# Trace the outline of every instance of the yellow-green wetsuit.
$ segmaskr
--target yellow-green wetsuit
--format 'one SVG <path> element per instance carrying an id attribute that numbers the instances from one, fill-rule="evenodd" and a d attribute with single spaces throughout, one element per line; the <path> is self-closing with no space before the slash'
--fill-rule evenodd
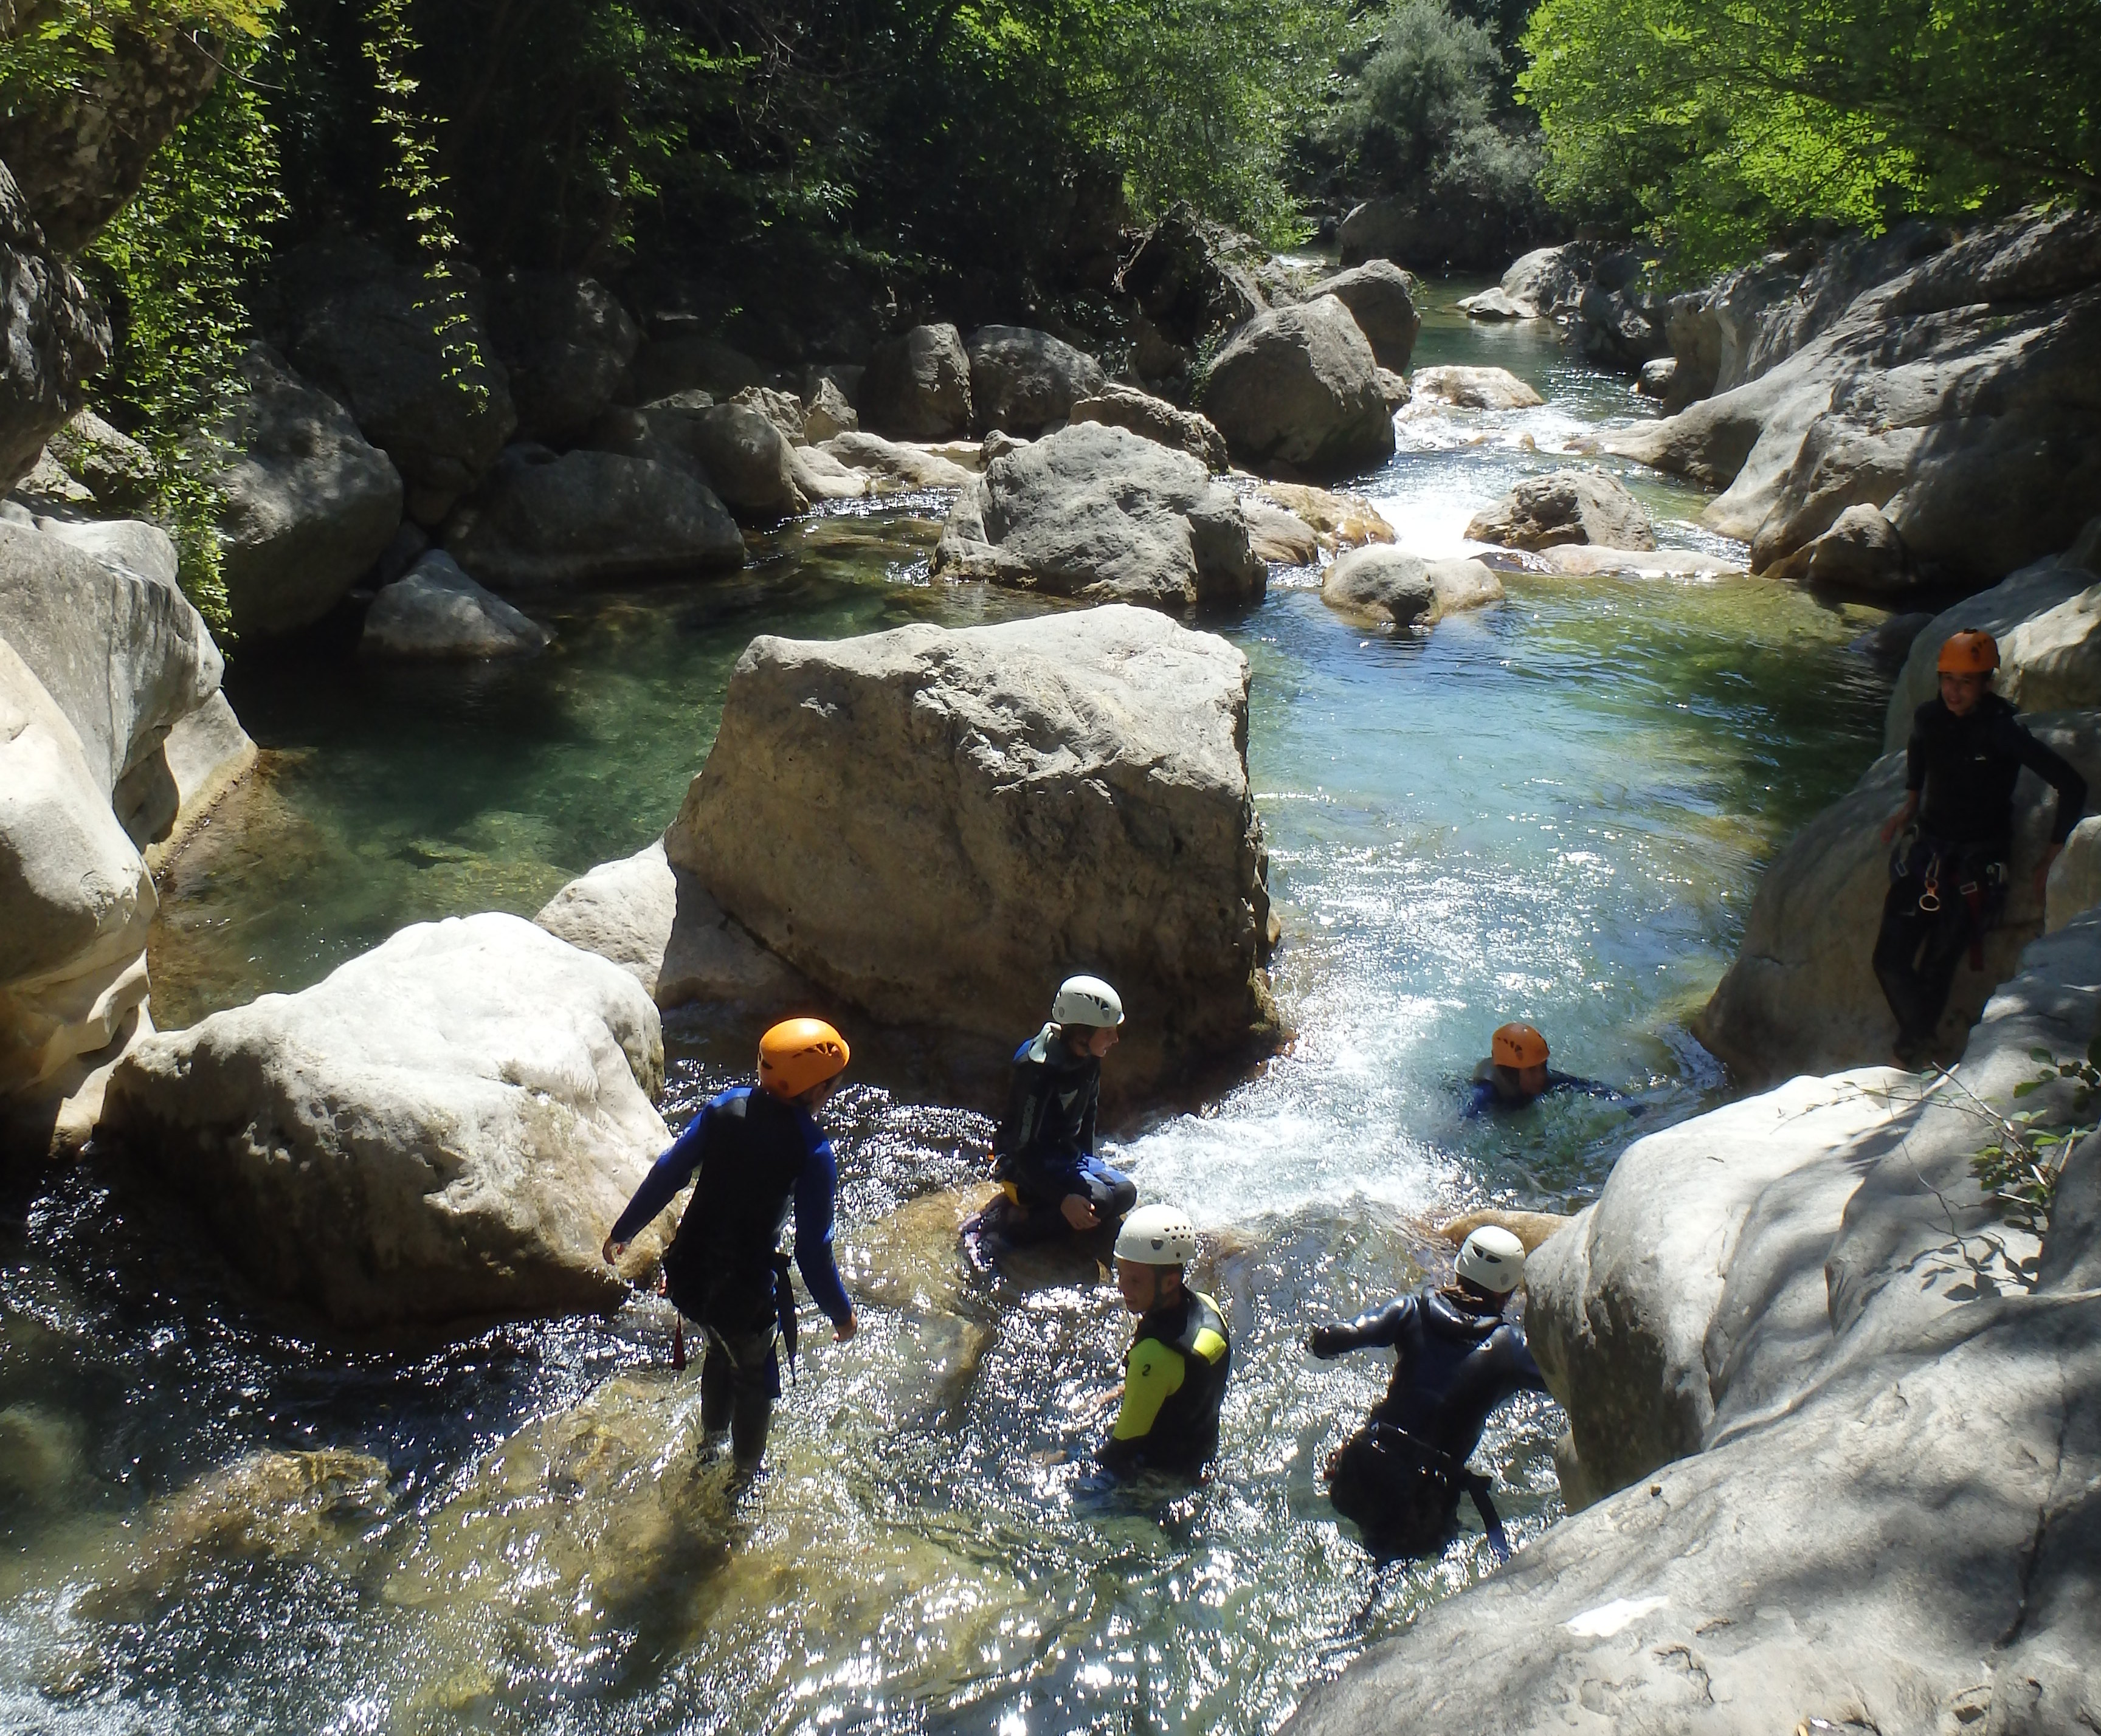
<path id="1" fill-rule="evenodd" d="M 1129 1354 L 1121 1410 L 1112 1434 L 1098 1456 L 1104 1469 L 1120 1472 L 1146 1468 L 1194 1476 L 1216 1452 L 1219 1416 L 1231 1365 L 1231 1344 L 1223 1315 L 1210 1296 L 1187 1290 L 1173 1302 L 1154 1307 L 1140 1319 Z"/>

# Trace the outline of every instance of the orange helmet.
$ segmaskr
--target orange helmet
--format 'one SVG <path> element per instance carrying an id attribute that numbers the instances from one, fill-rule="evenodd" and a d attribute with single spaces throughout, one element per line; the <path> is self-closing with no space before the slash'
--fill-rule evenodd
<path id="1" fill-rule="evenodd" d="M 1940 674 L 1988 674 L 1999 667 L 2000 660 L 1997 645 L 1991 635 L 1980 630 L 1966 629 L 1953 634 L 1941 647 L 1936 665 Z"/>
<path id="2" fill-rule="evenodd" d="M 1520 1069 L 1546 1063 L 1550 1051 L 1544 1036 L 1533 1026 L 1520 1022 L 1503 1024 L 1493 1034 L 1492 1059 L 1496 1065 Z"/>
<path id="3" fill-rule="evenodd" d="M 759 1046 L 759 1073 L 760 1085 L 776 1096 L 791 1100 L 843 1071 L 851 1060 L 848 1045 L 832 1025 L 820 1019 L 803 1016 L 780 1023 L 764 1033 Z"/>

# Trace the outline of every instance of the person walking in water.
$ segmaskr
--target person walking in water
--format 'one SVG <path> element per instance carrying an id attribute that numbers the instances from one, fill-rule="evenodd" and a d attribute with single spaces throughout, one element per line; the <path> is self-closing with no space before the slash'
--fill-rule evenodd
<path id="1" fill-rule="evenodd" d="M 602 1252 L 609 1265 L 697 1173 L 693 1192 L 663 1263 L 669 1294 L 680 1313 L 699 1326 L 706 1341 L 701 1374 L 703 1451 L 714 1448 L 729 1431 L 736 1469 L 753 1474 L 762 1461 L 773 1406 L 781 1392 L 776 1331 L 787 1331 L 793 1356 L 794 1299 L 785 1260 L 776 1247 L 792 1204 L 796 1224 L 794 1258 L 812 1298 L 834 1323 L 837 1342 L 852 1338 L 858 1323 L 833 1259 L 837 1172 L 834 1151 L 814 1118 L 833 1093 L 851 1057 L 847 1043 L 830 1024 L 803 1017 L 775 1025 L 760 1040 L 758 1088 L 733 1088 L 713 1098 L 655 1164 L 613 1227 Z"/>
<path id="2" fill-rule="evenodd" d="M 1453 1283 L 1440 1288 L 1426 1285 L 1350 1323 L 1317 1327 L 1307 1339 L 1309 1353 L 1324 1360 L 1365 1348 L 1391 1348 L 1396 1358 L 1388 1391 L 1360 1430 L 1332 1455 L 1324 1472 L 1336 1512 L 1358 1524 L 1368 1548 L 1384 1557 L 1437 1554 L 1457 1535 L 1458 1499 L 1471 1495 L 1497 1557 L 1507 1559 L 1509 1547 L 1490 1496 L 1490 1482 L 1467 1465 L 1493 1411 L 1516 1393 L 1546 1390 L 1544 1378 L 1517 1325 L 1502 1318 L 1507 1300 L 1522 1280 L 1526 1257 L 1523 1244 L 1511 1231 L 1493 1226 L 1475 1229 L 1461 1248 Z"/>
<path id="3" fill-rule="evenodd" d="M 1471 1120 L 1490 1112 L 1526 1107 L 1549 1093 L 1568 1091 L 1621 1102 L 1623 1094 L 1601 1083 L 1550 1069 L 1549 1047 L 1542 1034 L 1531 1024 L 1513 1022 L 1501 1026 L 1493 1034 L 1491 1055 L 1477 1066 L 1462 1117 Z M 1634 1105 L 1629 1112 L 1639 1114 L 1646 1105 Z"/>
<path id="4" fill-rule="evenodd" d="M 2008 884 L 2015 785 L 2024 766 L 2054 788 L 2058 799 L 2050 840 L 2035 870 L 2036 897 L 2043 898 L 2048 869 L 2084 810 L 2088 788 L 2079 771 L 2024 728 L 2012 705 L 1991 689 L 1999 650 L 1989 634 L 1966 629 L 1949 637 L 1938 653 L 1939 694 L 1917 709 L 1906 749 L 1906 798 L 1882 828 L 1883 843 L 1897 842 L 1872 965 L 1899 1027 L 1894 1052 L 1900 1065 L 1912 1067 L 1930 1056 L 1960 958 L 1967 949 L 1973 970 L 1983 969 L 1983 939 L 2001 914 Z"/>
<path id="5" fill-rule="evenodd" d="M 1099 978 L 1079 974 L 1064 982 L 1054 998 L 1050 1021 L 1015 1053 L 1008 1108 L 993 1137 L 994 1175 L 1002 1191 L 965 1227 L 965 1239 L 982 1256 L 1058 1237 L 1114 1228 L 1137 1202 L 1136 1186 L 1095 1154 L 1103 1061 L 1119 1040 L 1125 1013 L 1117 990 Z"/>
<path id="6" fill-rule="evenodd" d="M 1211 1298 L 1186 1286 L 1184 1269 L 1196 1252 L 1196 1232 L 1184 1213 L 1168 1205 L 1149 1205 L 1131 1212 L 1121 1225 L 1114 1248 L 1115 1276 L 1127 1310 L 1139 1318 L 1127 1357 L 1120 1411 L 1109 1438 L 1095 1456 L 1102 1469 L 1118 1476 L 1146 1469 L 1194 1478 L 1216 1454 L 1219 1417 L 1231 1367 L 1231 1340 L 1222 1314 Z"/>

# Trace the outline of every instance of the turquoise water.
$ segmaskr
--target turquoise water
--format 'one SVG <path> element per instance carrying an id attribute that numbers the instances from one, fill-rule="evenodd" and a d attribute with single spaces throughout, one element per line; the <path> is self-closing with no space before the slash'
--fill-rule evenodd
<path id="1" fill-rule="evenodd" d="M 369 1347 L 321 1343 L 252 1305 L 180 1213 L 91 1165 L 6 1179 L 0 1263 L 0 1727 L 91 1730 L 1267 1731 L 1316 1679 L 1490 1565 L 1474 1531 L 1438 1562 L 1375 1570 L 1320 1499 L 1315 1467 L 1384 1380 L 1382 1357 L 1314 1365 L 1296 1347 L 1307 1323 L 1379 1301 L 1437 1258 L 1428 1221 L 1486 1198 L 1564 1209 L 1591 1195 L 1630 1137 L 1717 1101 L 1723 1083 L 1685 1026 L 1727 962 L 1761 861 L 1873 757 L 1884 687 L 1846 645 L 1873 619 L 1763 581 L 1511 578 L 1506 606 L 1408 637 L 1366 634 L 1326 612 L 1308 574 L 1283 574 L 1250 615 L 1217 622 L 1254 667 L 1250 762 L 1284 931 L 1276 983 L 1294 1040 L 1262 1074 L 1196 1112 L 1121 1131 L 1117 1149 L 1148 1194 L 1187 1205 L 1210 1234 L 1201 1279 L 1233 1324 L 1236 1367 L 1219 1468 L 1200 1491 L 1094 1489 L 1072 1451 L 1094 1434 L 1126 1329 L 1115 1295 L 1086 1267 L 1027 1269 L 990 1284 L 958 1266 L 952 1237 L 989 1128 L 900 1067 L 864 1078 L 839 1105 L 843 1259 L 865 1323 L 852 1346 L 811 1342 L 779 1418 L 769 1478 L 741 1502 L 693 1457 L 662 1304 L 639 1300 L 616 1319 L 502 1327 L 462 1343 Z M 314 978 L 408 921 L 493 906 L 530 912 L 568 876 L 640 846 L 671 815 L 710 740 L 730 664 L 756 631 L 823 636 L 1021 612 L 1026 600 L 926 581 L 938 501 L 816 519 L 773 538 L 745 577 L 564 603 L 555 654 L 513 670 L 371 670 L 330 656 L 237 665 L 234 703 L 270 755 L 264 773 L 176 867 L 153 952 L 162 1022 Z M 1417 547 L 1457 547 L 1466 515 L 1603 419 L 1644 413 L 1619 382 L 1569 365 L 1538 327 L 1483 330 L 1433 311 L 1417 361 L 1491 361 L 1537 382 L 1544 410 L 1409 421 L 1404 451 L 1365 484 Z M 1559 1063 L 1623 1089 L 1644 1108 L 1558 1101 L 1523 1122 L 1461 1123 L 1456 1095 L 1496 1023 L 1520 1014 L 1548 1030 Z M 211 1523 L 213 1483 L 260 1448 L 368 1455 L 378 1483 L 272 1529 Z M 1560 1512 L 1548 1452 L 1559 1413 L 1543 1399 L 1511 1407 L 1483 1445 L 1520 1543 Z M 674 1124 L 741 1062 L 750 1033 L 672 1020 Z M 1641 479 L 1669 541 L 1697 545 L 1696 495 Z"/>

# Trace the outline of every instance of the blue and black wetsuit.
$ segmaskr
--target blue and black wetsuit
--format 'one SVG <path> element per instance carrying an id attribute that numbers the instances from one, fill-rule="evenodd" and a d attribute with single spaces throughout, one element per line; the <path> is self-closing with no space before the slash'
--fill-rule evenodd
<path id="1" fill-rule="evenodd" d="M 1957 718 L 1938 696 L 1917 709 L 1907 749 L 1907 791 L 1921 798 L 1915 827 L 1891 855 L 1891 881 L 1873 960 L 1873 968 L 1899 1025 L 1899 1050 L 1914 1051 L 1929 1046 L 1935 1036 L 1963 952 L 1981 969 L 1983 937 L 1998 919 L 2006 895 L 2015 785 L 2024 766 L 2052 785 L 2058 795 L 2051 841 L 2063 844 L 2084 811 L 2088 789 L 2077 770 L 2026 731 L 2008 700 L 1988 691 L 1966 715 Z"/>
<path id="2" fill-rule="evenodd" d="M 1392 1348 L 1397 1358 L 1387 1394 L 1373 1409 L 1366 1424 L 1329 1461 L 1330 1496 L 1338 1512 L 1358 1523 L 1369 1545 L 1384 1553 L 1416 1555 L 1437 1552 L 1454 1535 L 1459 1496 L 1471 1492 L 1501 1553 L 1502 1532 L 1488 1498 L 1488 1481 L 1466 1469 L 1493 1411 L 1518 1392 L 1546 1390 L 1544 1378 L 1516 1323 L 1505 1320 L 1495 1305 L 1426 1286 L 1348 1324 L 1320 1327 L 1308 1339 L 1311 1354 L 1325 1359 L 1363 1348 Z"/>
<path id="3" fill-rule="evenodd" d="M 1055 1025 L 1048 1025 L 1015 1053 L 1009 1107 L 993 1138 L 994 1174 L 1006 1190 L 1011 1208 L 997 1214 L 994 1226 L 1008 1243 L 1020 1245 L 1072 1232 L 1060 1208 L 1064 1199 L 1076 1194 L 1090 1201 L 1104 1226 L 1116 1224 L 1136 1204 L 1137 1190 L 1129 1178 L 1094 1155 L 1100 1086 L 1101 1061 L 1091 1055 L 1074 1054 Z"/>
<path id="4" fill-rule="evenodd" d="M 694 1190 L 664 1261 L 668 1291 L 679 1310 L 704 1329 L 707 1346 L 702 1368 L 703 1429 L 710 1435 L 732 1425 L 736 1460 L 746 1468 L 755 1466 L 763 1453 L 772 1403 L 781 1389 L 776 1335 L 786 1270 L 776 1246 L 792 1203 L 796 1223 L 794 1258 L 812 1298 L 837 1327 L 853 1315 L 832 1255 L 837 1171 L 834 1151 L 815 1121 L 804 1109 L 747 1086 L 723 1093 L 704 1108 L 653 1166 L 612 1230 L 612 1240 L 629 1241 L 697 1173 Z"/>
<path id="5" fill-rule="evenodd" d="M 1496 1090 L 1492 1072 L 1493 1062 L 1483 1062 L 1470 1086 L 1461 1118 L 1472 1120 L 1490 1113 L 1522 1110 L 1537 1099 L 1530 1097 L 1505 1098 Z M 1614 1102 L 1626 1102 L 1623 1093 L 1600 1082 L 1550 1070 L 1541 1096 L 1559 1092 L 1569 1092 Z M 1630 1105 L 1630 1114 L 1640 1114 L 1647 1105 Z"/>

